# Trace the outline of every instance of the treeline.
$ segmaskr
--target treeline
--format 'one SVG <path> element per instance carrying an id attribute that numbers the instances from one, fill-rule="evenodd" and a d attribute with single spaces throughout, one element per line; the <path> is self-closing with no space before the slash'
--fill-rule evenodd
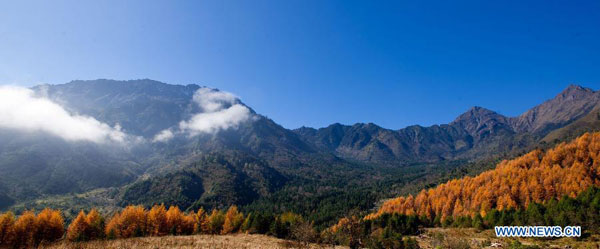
<path id="1" fill-rule="evenodd" d="M 386 202 L 376 213 L 369 215 L 368 220 L 386 213 L 397 213 L 409 215 L 415 215 L 432 219 L 438 217 L 443 221 L 449 217 L 461 217 L 479 215 L 485 217 L 490 210 L 524 209 L 532 203 L 542 203 L 565 196 L 573 197 L 592 186 L 600 184 L 600 133 L 587 133 L 568 143 L 562 143 L 547 151 L 535 150 L 527 154 L 512 160 L 499 163 L 496 168 L 474 177 L 466 177 L 457 180 L 453 180 L 434 188 L 422 191 L 415 196 L 400 197 Z"/>
<path id="2" fill-rule="evenodd" d="M 106 219 L 95 209 L 88 212 L 80 211 L 76 218 L 66 227 L 60 211 L 45 209 L 36 215 L 31 211 L 27 211 L 16 217 L 13 213 L 9 212 L 0 215 L 0 248 L 34 248 L 40 245 L 52 243 L 62 239 L 73 242 L 97 240 L 106 240 L 135 237 L 177 235 L 208 234 L 228 234 L 237 233 L 264 234 L 303 243 L 320 243 L 348 245 L 354 248 L 360 247 L 377 248 L 394 248 L 409 249 L 418 248 L 416 241 L 404 236 L 417 233 L 421 221 L 412 216 L 398 215 L 384 215 L 376 219 L 368 220 L 360 220 L 354 216 L 340 220 L 336 225 L 319 233 L 314 227 L 314 223 L 306 221 L 301 215 L 289 212 L 278 215 L 262 212 L 251 213 L 245 216 L 235 205 L 225 210 L 212 209 L 209 213 L 202 208 L 195 212 L 184 212 L 175 206 L 156 205 L 149 209 L 139 206 L 128 206 Z"/>
<path id="3" fill-rule="evenodd" d="M 355 216 L 340 219 L 337 224 L 325 230 L 321 234 L 323 241 L 330 244 L 348 245 L 352 248 L 418 248 L 414 240 L 406 235 L 417 235 L 426 227 L 448 227 L 486 229 L 491 229 L 496 226 L 581 226 L 584 234 L 595 234 L 600 233 L 600 187 L 593 186 L 581 193 L 575 197 L 564 196 L 560 199 L 553 198 L 543 203 L 530 203 L 526 209 L 516 209 L 512 208 L 500 210 L 491 208 L 484 217 L 479 214 L 460 216 L 449 216 L 444 219 L 439 216 L 431 218 L 426 216 L 408 215 L 396 213 L 384 213 L 378 216 L 360 219 Z"/>
<path id="4" fill-rule="evenodd" d="M 36 215 L 36 214 L 30 211 L 26 211 L 16 218 L 14 214 L 10 212 L 6 213 L 0 215 L 0 247 L 25 248 L 34 248 L 41 244 L 52 243 L 62 238 L 64 233 L 64 221 L 60 212 L 56 210 L 45 209 Z"/>
<path id="5" fill-rule="evenodd" d="M 37 215 L 31 211 L 27 211 L 16 217 L 11 211 L 0 215 L 0 247 L 23 248 L 37 247 L 41 244 L 54 242 L 63 238 L 75 242 L 105 239 L 110 239 L 152 236 L 206 234 L 228 234 L 242 232 L 272 235 L 280 238 L 300 240 L 306 242 L 319 242 L 320 238 L 311 223 L 307 222 L 299 215 L 289 212 L 279 215 L 264 213 L 251 213 L 245 216 L 235 205 L 226 210 L 213 209 L 210 213 L 201 208 L 195 212 L 183 212 L 177 206 L 172 206 L 167 209 L 164 205 L 156 205 L 149 209 L 139 206 L 128 206 L 107 220 L 94 208 L 88 213 L 82 210 L 66 229 L 61 212 L 56 210 L 45 209 Z"/>

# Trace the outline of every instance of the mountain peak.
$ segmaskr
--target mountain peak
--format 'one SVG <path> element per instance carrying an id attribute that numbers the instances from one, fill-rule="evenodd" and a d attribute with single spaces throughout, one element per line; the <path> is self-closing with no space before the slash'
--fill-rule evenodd
<path id="1" fill-rule="evenodd" d="M 594 92 L 592 89 L 573 84 L 570 84 L 570 85 L 555 97 L 560 100 L 576 99 L 588 96 L 594 94 Z"/>
<path id="2" fill-rule="evenodd" d="M 571 84 L 560 93 L 553 98 L 529 110 L 518 117 L 513 119 L 512 124 L 514 129 L 520 132 L 528 132 L 539 131 L 543 132 L 547 128 L 555 126 L 560 126 L 585 115 L 600 103 L 600 96 L 592 89 L 573 84 Z"/>
<path id="3" fill-rule="evenodd" d="M 451 124 L 456 123 L 464 122 L 464 121 L 476 119 L 477 120 L 485 119 L 487 117 L 503 116 L 491 110 L 478 106 L 473 106 L 468 110 L 464 113 L 457 117 Z"/>
<path id="4" fill-rule="evenodd" d="M 491 133 L 495 133 L 501 130 L 510 130 L 509 125 L 508 118 L 493 111 L 479 106 L 474 106 L 451 122 L 450 125 L 460 127 L 467 131 L 469 134 L 477 139 L 481 139 Z"/>

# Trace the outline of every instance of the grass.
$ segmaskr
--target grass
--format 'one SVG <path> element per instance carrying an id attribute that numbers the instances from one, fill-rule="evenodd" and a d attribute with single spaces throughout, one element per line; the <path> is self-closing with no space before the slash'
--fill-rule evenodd
<path id="1" fill-rule="evenodd" d="M 77 243 L 66 242 L 61 242 L 51 245 L 41 247 L 48 249 L 155 249 L 162 248 L 185 249 L 252 249 L 281 249 L 302 248 L 311 249 L 332 248 L 341 249 L 346 247 L 311 244 L 302 244 L 297 242 L 279 239 L 273 237 L 262 235 L 235 234 L 233 235 L 203 235 L 181 236 L 147 237 L 115 240 L 83 242 Z"/>
<path id="2" fill-rule="evenodd" d="M 481 231 L 471 228 L 428 228 L 422 235 L 414 237 L 416 238 L 421 248 L 489 248 L 490 243 L 498 243 L 502 245 L 502 248 L 512 248 L 508 246 L 516 239 L 514 238 L 500 238 L 496 237 L 493 230 L 487 230 Z M 519 238 L 518 241 L 524 245 L 535 246 L 542 249 L 551 248 L 564 248 L 583 249 L 591 248 L 595 249 L 600 248 L 600 238 L 597 234 L 588 237 L 579 239 L 573 238 Z M 468 247 L 454 246 L 467 243 Z"/>

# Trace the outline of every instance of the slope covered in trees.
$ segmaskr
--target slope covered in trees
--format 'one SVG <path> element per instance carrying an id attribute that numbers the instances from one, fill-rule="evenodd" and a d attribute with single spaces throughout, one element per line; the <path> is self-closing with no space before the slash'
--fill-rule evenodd
<path id="1" fill-rule="evenodd" d="M 474 177 L 465 177 L 461 179 L 456 179 L 427 190 L 423 190 L 416 196 L 410 195 L 389 200 L 375 213 L 368 216 L 369 220 L 387 213 L 397 213 L 444 220 L 448 217 L 471 216 L 478 214 L 484 216 L 492 209 L 500 210 L 525 208 L 531 203 L 539 203 L 565 196 L 574 197 L 592 186 L 600 185 L 599 172 L 600 168 L 600 133 L 587 133 L 568 143 L 562 143 L 547 151 L 535 150 L 515 159 L 502 161 L 496 168 Z"/>

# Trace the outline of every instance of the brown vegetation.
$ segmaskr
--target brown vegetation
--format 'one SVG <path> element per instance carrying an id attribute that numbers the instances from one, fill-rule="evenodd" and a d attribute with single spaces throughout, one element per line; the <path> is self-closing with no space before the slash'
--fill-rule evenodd
<path id="1" fill-rule="evenodd" d="M 103 240 L 75 243 L 69 243 L 67 242 L 54 244 L 43 248 L 52 249 L 119 249 L 123 248 L 134 249 L 174 248 L 179 249 L 252 249 L 258 248 L 267 249 L 302 248 L 311 248 L 315 249 L 320 248 L 333 248 L 333 246 L 323 246 L 315 244 L 310 244 L 306 245 L 291 241 L 279 239 L 270 236 L 260 235 L 240 234 L 230 235 L 207 235 L 175 236 L 151 237 L 110 240 Z M 340 246 L 336 246 L 335 248 L 347 248 Z"/>

